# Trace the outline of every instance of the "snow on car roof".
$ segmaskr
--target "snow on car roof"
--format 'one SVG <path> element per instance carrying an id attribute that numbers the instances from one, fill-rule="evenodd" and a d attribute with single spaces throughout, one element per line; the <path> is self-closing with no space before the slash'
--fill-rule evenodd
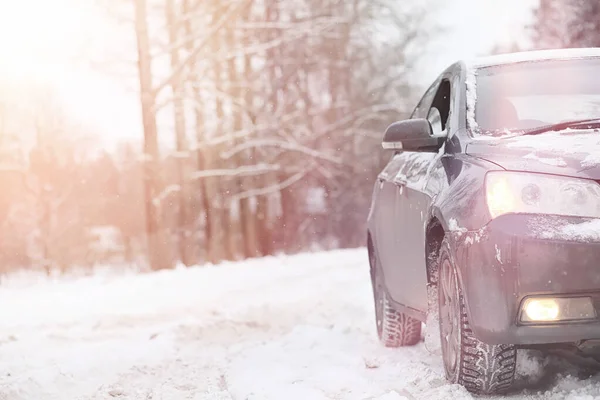
<path id="1" fill-rule="evenodd" d="M 558 60 L 588 58 L 593 58 L 600 57 L 600 48 L 571 48 L 567 49 L 545 50 L 519 52 L 482 57 L 472 60 L 466 64 L 474 68 L 480 68 L 499 65 L 526 62 L 530 62 L 548 60 Z"/>

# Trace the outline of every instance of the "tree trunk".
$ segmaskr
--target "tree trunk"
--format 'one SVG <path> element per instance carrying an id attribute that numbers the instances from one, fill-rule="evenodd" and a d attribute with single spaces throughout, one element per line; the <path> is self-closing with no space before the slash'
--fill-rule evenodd
<path id="1" fill-rule="evenodd" d="M 207 179 L 209 189 L 208 196 L 213 205 L 212 209 L 214 217 L 214 228 L 219 227 L 219 230 L 215 229 L 213 233 L 212 242 L 214 252 L 218 254 L 218 259 L 233 260 L 235 255 L 231 242 L 231 222 L 230 207 L 227 196 L 228 188 L 228 183 L 226 178 L 212 177 Z M 216 96 L 215 101 L 216 117 L 217 121 L 216 132 L 217 136 L 224 134 L 224 125 L 225 115 L 224 111 L 223 100 L 220 96 Z M 217 91 L 224 92 L 223 77 L 223 63 L 219 61 L 215 58 L 212 64 L 214 76 L 214 84 Z M 222 161 L 213 156 L 213 154 L 219 154 L 218 145 L 214 148 L 210 149 L 205 153 L 207 156 L 207 169 L 224 166 Z M 212 40 L 212 49 L 214 54 L 218 54 L 223 42 L 223 34 L 217 33 Z M 217 4 L 213 14 L 213 24 L 216 24 L 222 10 L 221 6 Z"/>
<path id="2" fill-rule="evenodd" d="M 274 205 L 269 200 L 269 195 L 259 196 L 257 207 L 258 228 L 261 251 L 263 255 L 268 255 L 273 254 L 276 248 L 284 249 L 285 245 L 287 232 L 285 228 L 285 219 L 283 215 L 278 215 L 279 226 L 277 228 L 279 232 L 279 242 L 276 244 L 272 235 L 273 223 L 270 219 L 275 213 L 269 208 Z M 267 50 L 266 61 L 268 66 L 267 73 L 272 86 L 268 102 L 272 114 L 276 113 L 278 109 L 278 87 L 279 83 L 277 67 L 277 63 L 280 57 L 280 51 L 277 47 Z M 267 0 L 265 10 L 265 20 L 268 22 L 277 23 L 279 19 L 279 5 L 277 0 Z M 270 173 L 265 175 L 261 178 L 262 186 L 266 187 L 279 181 L 279 173 Z M 279 33 L 276 29 L 271 29 L 266 31 L 265 41 L 268 42 L 276 39 Z M 265 156 L 261 150 L 257 148 L 255 156 L 257 152 L 259 157 Z"/>
<path id="3" fill-rule="evenodd" d="M 208 150 L 200 144 L 205 141 L 205 124 L 203 112 L 204 101 L 198 88 L 197 57 L 190 61 L 190 69 L 188 77 L 192 87 L 194 107 L 196 142 L 196 165 L 198 171 L 202 171 L 208 168 Z M 204 215 L 204 238 L 205 260 L 212 264 L 216 264 L 220 259 L 212 244 L 214 235 L 213 222 L 213 211 L 209 198 L 209 178 L 198 179 L 194 187 L 194 194 L 199 197 L 199 210 L 196 211 Z M 192 27 L 191 18 L 186 18 L 184 25 L 185 33 L 185 37 L 190 38 L 194 33 Z M 182 5 L 183 9 L 183 14 L 187 16 L 193 11 L 188 0 L 184 0 Z M 188 52 L 192 52 L 194 45 L 193 41 L 187 40 L 186 45 Z"/>
<path id="4" fill-rule="evenodd" d="M 234 132 L 243 129 L 243 118 L 244 114 L 252 109 L 253 103 L 253 96 L 251 90 L 247 90 L 242 94 L 241 85 L 245 82 L 250 82 L 245 75 L 251 73 L 252 65 L 251 55 L 245 54 L 242 59 L 243 63 L 240 70 L 237 65 L 236 60 L 231 59 L 230 64 L 231 83 L 235 87 L 231 94 L 233 99 L 238 103 L 238 108 L 241 104 L 246 110 L 238 109 L 234 114 Z M 257 256 L 256 217 L 256 198 L 251 198 L 245 197 L 240 200 L 240 223 L 242 238 L 242 245 L 243 253 L 245 258 Z M 236 43 L 244 47 L 250 47 L 251 43 L 248 35 L 244 36 L 236 35 L 235 24 L 230 27 L 231 48 L 235 47 Z M 242 192 L 255 188 L 256 179 L 253 177 L 239 177 L 237 180 L 238 191 Z M 236 157 L 237 165 L 247 165 L 252 162 L 257 162 L 252 156 L 253 150 L 241 152 Z M 243 14 L 244 21 L 249 22 L 252 8 L 252 2 L 248 3 Z"/>
<path id="5" fill-rule="evenodd" d="M 176 235 L 180 261 L 188 267 L 196 263 L 195 256 L 197 252 L 191 240 L 193 236 L 191 231 L 192 221 L 190 206 L 191 195 L 188 180 L 187 159 L 191 157 L 187 143 L 184 104 L 184 83 L 183 72 L 178 76 L 174 77 L 171 82 L 173 97 L 174 125 L 176 138 L 176 147 L 178 155 L 176 159 L 177 166 L 178 182 L 180 189 L 177 194 L 178 202 L 178 211 Z M 176 70 L 180 63 L 179 49 L 177 44 L 180 37 L 181 28 L 178 23 L 175 9 L 174 0 L 166 0 L 166 14 L 170 49 L 170 61 L 172 70 Z"/>
<path id="6" fill-rule="evenodd" d="M 241 211 L 239 204 L 235 204 L 231 198 L 238 186 L 238 178 L 215 178 L 219 183 L 221 193 L 223 218 L 224 218 L 222 226 L 224 235 L 223 241 L 226 249 L 225 258 L 229 260 L 235 260 L 240 253 L 238 249 Z M 234 101 L 236 97 L 232 92 L 231 85 L 237 85 L 236 76 L 235 61 L 232 57 L 227 63 L 215 60 L 214 67 L 218 77 L 215 83 L 219 92 L 229 92 L 230 96 L 224 101 L 222 97 L 217 97 L 217 115 L 219 122 L 219 134 L 226 135 L 235 129 L 235 116 L 226 115 L 225 109 L 231 110 L 235 115 L 236 111 Z M 224 32 L 216 35 L 214 43 L 215 55 L 222 49 L 231 50 L 235 44 L 233 36 L 233 28 L 231 24 L 226 24 Z M 235 167 L 235 158 L 227 160 L 219 160 L 223 168 Z M 235 138 L 223 144 L 223 149 L 228 148 L 235 145 Z M 217 12 L 214 17 L 216 21 L 221 12 Z M 237 207 L 237 216 L 232 210 Z M 229 116 L 229 123 L 225 123 Z"/>
<path id="7" fill-rule="evenodd" d="M 154 270 L 172 268 L 174 264 L 171 256 L 166 233 L 162 227 L 159 209 L 154 201 L 157 197 L 161 189 L 161 182 L 159 174 L 159 157 L 155 108 L 155 96 L 152 86 L 151 58 L 147 18 L 146 0 L 135 0 L 135 26 L 138 56 L 138 68 L 140 88 L 140 96 L 144 134 L 144 154 L 145 158 L 144 173 L 146 222 L 148 254 L 150 267 Z"/>

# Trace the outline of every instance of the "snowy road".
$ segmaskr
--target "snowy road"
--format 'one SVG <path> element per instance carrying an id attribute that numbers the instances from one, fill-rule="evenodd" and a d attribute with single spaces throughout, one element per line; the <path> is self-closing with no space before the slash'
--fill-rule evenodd
<path id="1" fill-rule="evenodd" d="M 376 342 L 366 255 L 363 249 L 257 260 L 217 267 L 196 268 L 141 275 L 85 278 L 71 281 L 48 282 L 24 285 L 13 282 L 0 288 L 0 399 L 50 400 L 55 399 L 322 399 L 455 399 L 472 398 L 465 390 L 444 380 L 440 357 L 429 353 L 423 343 L 413 348 L 385 349 Z M 600 380 L 596 377 L 581 381 L 571 377 L 560 377 L 543 389 L 529 389 L 511 397 L 517 399 L 600 399 Z"/>

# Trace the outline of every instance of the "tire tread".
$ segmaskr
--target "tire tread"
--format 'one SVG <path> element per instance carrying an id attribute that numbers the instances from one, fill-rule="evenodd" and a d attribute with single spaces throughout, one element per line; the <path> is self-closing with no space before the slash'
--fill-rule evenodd
<path id="1" fill-rule="evenodd" d="M 505 393 L 511 389 L 514 381 L 516 366 L 516 347 L 512 345 L 501 344 L 497 345 L 486 344 L 476 338 L 473 333 L 468 318 L 465 303 L 461 292 L 460 297 L 462 333 L 461 360 L 461 367 L 457 382 L 462 385 L 469 391 L 475 394 L 500 394 Z"/>
<path id="2" fill-rule="evenodd" d="M 383 312 L 381 336 L 380 339 L 386 347 L 392 347 L 413 346 L 420 342 L 421 338 L 421 322 L 400 312 L 395 309 L 388 299 L 387 293 L 383 293 Z"/>
<path id="3" fill-rule="evenodd" d="M 460 357 L 458 369 L 452 380 L 463 386 L 471 393 L 480 395 L 501 394 L 506 393 L 513 387 L 517 363 L 516 356 L 516 346 L 509 344 L 491 345 L 483 342 L 475 337 L 468 318 L 465 300 L 459 283 L 458 295 L 459 299 L 461 332 L 460 343 Z M 452 265 L 456 268 L 449 249 L 449 245 L 445 239 L 440 252 L 439 265 L 442 265 L 443 257 L 448 257 Z"/>

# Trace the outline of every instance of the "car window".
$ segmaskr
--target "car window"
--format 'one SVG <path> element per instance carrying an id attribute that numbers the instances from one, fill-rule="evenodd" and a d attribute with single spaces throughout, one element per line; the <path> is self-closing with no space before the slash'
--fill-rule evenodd
<path id="1" fill-rule="evenodd" d="M 450 112 L 450 101 L 451 87 L 450 83 L 446 78 L 440 81 L 437 81 L 429 88 L 420 101 L 411 115 L 411 119 L 418 118 L 423 118 L 428 119 L 432 126 L 433 131 L 435 135 L 444 133 Z"/>
<path id="2" fill-rule="evenodd" d="M 477 69 L 476 82 L 477 99 L 475 109 L 475 117 L 479 131 L 483 134 L 507 130 L 521 130 L 539 127 L 565 121 L 600 117 L 600 82 L 597 77 L 600 66 L 600 59 L 589 59 L 541 61 L 488 67 Z"/>
<path id="3" fill-rule="evenodd" d="M 429 113 L 434 96 L 436 94 L 438 86 L 438 82 L 437 81 L 430 86 L 421 99 L 414 110 L 411 116 L 411 119 L 420 118 L 428 118 Z"/>
<path id="4" fill-rule="evenodd" d="M 446 134 L 450 111 L 451 87 L 449 80 L 443 79 L 440 84 L 433 99 L 432 105 L 427 118 L 432 124 L 433 133 L 437 136 Z"/>
<path id="5" fill-rule="evenodd" d="M 450 111 L 451 85 L 448 79 L 443 79 L 432 84 L 424 95 L 411 115 L 411 119 L 418 118 L 423 118 L 428 119 L 432 127 L 433 136 L 447 136 L 447 122 L 449 117 Z"/>

